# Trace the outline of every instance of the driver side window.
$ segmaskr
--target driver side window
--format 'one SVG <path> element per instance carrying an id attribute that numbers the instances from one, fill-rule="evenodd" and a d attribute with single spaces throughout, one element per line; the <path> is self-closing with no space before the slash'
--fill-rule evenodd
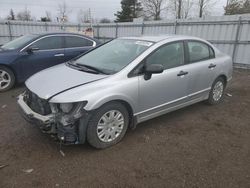
<path id="1" fill-rule="evenodd" d="M 183 65 L 184 65 L 184 47 L 183 42 L 175 42 L 163 46 L 158 49 L 154 52 L 146 59 L 146 63 L 149 64 L 159 64 L 163 65 L 164 69 L 168 69 Z"/>

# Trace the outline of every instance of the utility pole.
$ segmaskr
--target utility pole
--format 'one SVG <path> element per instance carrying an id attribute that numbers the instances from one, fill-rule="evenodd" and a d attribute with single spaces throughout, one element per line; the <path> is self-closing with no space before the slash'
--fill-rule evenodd
<path id="1" fill-rule="evenodd" d="M 90 24 L 91 29 L 92 27 L 92 20 L 91 9 L 89 7 L 89 14 Z"/>

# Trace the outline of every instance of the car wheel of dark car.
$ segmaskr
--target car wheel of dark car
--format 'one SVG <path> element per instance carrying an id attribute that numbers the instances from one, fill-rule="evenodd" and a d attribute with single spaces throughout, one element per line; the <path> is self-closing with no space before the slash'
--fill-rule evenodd
<path id="1" fill-rule="evenodd" d="M 109 147 L 118 143 L 124 136 L 128 127 L 129 121 L 129 115 L 126 108 L 121 104 L 117 102 L 112 102 L 107 104 L 106 104 L 95 111 L 93 116 L 92 116 L 88 125 L 87 132 L 87 139 L 90 145 L 91 145 L 96 148 L 101 149 Z"/>
<path id="2" fill-rule="evenodd" d="M 220 103 L 223 99 L 225 87 L 225 81 L 222 77 L 218 77 L 220 78 L 217 78 L 214 82 L 210 91 L 209 97 L 207 102 L 209 103 L 207 104 L 214 105 Z"/>
<path id="3" fill-rule="evenodd" d="M 3 66 L 0 66 L 0 92 L 3 92 L 8 90 L 12 88 L 15 83 L 15 76 L 13 72 L 8 68 Z"/>

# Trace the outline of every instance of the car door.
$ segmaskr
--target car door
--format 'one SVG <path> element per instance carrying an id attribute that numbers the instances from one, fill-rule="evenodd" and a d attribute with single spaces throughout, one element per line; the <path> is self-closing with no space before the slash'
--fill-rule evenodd
<path id="1" fill-rule="evenodd" d="M 21 63 L 23 76 L 25 79 L 37 72 L 47 68 L 64 62 L 64 55 L 63 40 L 62 36 L 47 36 L 39 39 L 35 41 L 29 45 L 22 51 L 22 55 L 19 60 L 19 63 Z"/>
<path id="2" fill-rule="evenodd" d="M 67 61 L 76 57 L 83 53 L 84 53 L 89 50 L 93 48 L 96 44 L 95 42 L 91 40 L 84 37 L 71 35 L 72 36 L 66 36 L 64 37 L 65 41 L 65 61 Z"/>
<path id="3" fill-rule="evenodd" d="M 145 80 L 143 75 L 139 76 L 139 113 L 137 114 L 140 120 L 141 121 L 149 119 L 158 114 L 165 111 L 167 109 L 183 103 L 187 100 L 187 89 L 189 81 L 188 72 L 186 69 L 184 54 L 184 43 L 181 41 L 164 45 L 159 48 L 145 59 L 145 64 L 162 64 L 165 69 L 163 73 L 159 74 L 153 74 L 150 80 Z"/>
<path id="4" fill-rule="evenodd" d="M 214 51 L 208 44 L 200 41 L 196 41 L 195 40 L 191 41 L 187 41 L 185 42 L 188 55 L 188 65 L 189 69 L 192 69 L 192 73 L 189 75 L 190 79 L 188 90 L 188 94 L 190 98 L 198 98 L 206 96 L 210 90 L 211 87 L 216 75 L 216 68 L 217 64 L 215 60 L 215 56 Z"/>

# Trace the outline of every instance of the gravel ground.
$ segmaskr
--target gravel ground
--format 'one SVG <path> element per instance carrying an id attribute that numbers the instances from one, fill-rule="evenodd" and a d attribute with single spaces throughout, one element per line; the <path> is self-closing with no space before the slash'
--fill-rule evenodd
<path id="1" fill-rule="evenodd" d="M 121 143 L 111 148 L 104 150 L 96 150 L 87 145 L 63 146 L 64 158 L 59 151 L 59 145 L 46 135 L 42 134 L 38 128 L 28 123 L 19 115 L 16 103 L 16 96 L 23 90 L 22 86 L 5 93 L 0 93 L 0 165 L 9 165 L 4 168 L 0 168 L 0 188 L 19 187 L 75 187 L 159 187 L 221 187 L 229 188 L 244 187 L 250 187 L 250 71 L 235 69 L 234 74 L 234 79 L 227 91 L 232 97 L 226 96 L 224 102 L 216 106 L 208 106 L 202 102 L 140 124 L 135 131 L 129 131 Z"/>

